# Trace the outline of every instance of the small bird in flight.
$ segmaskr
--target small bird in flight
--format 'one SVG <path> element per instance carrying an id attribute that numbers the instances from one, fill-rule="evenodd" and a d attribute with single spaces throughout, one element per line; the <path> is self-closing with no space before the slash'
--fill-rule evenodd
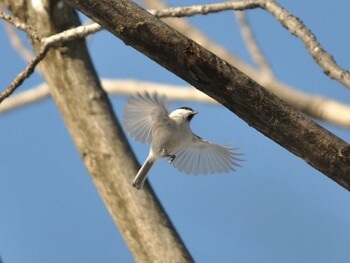
<path id="1" fill-rule="evenodd" d="M 169 114 L 168 109 L 170 104 L 165 101 L 166 98 L 156 93 L 151 94 L 147 93 L 131 96 L 125 108 L 124 117 L 125 128 L 129 135 L 139 142 L 151 144 L 149 155 L 138 172 L 133 182 L 133 186 L 138 189 L 142 188 L 148 173 L 156 161 L 162 158 L 168 158 L 168 162 L 172 164 L 177 169 L 182 172 L 195 175 L 213 173 L 227 173 L 232 170 L 235 170 L 234 166 L 240 166 L 236 161 L 242 161 L 238 156 L 243 155 L 235 151 L 240 148 L 228 148 L 227 145 L 220 145 L 209 142 L 198 136 L 193 133 L 190 127 L 190 122 L 197 112 L 188 107 L 182 107 L 175 110 Z"/>

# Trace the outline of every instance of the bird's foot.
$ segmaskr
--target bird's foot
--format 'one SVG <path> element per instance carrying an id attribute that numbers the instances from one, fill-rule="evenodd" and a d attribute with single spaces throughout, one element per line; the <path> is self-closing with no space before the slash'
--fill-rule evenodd
<path id="1" fill-rule="evenodd" d="M 168 158 L 168 163 L 172 163 L 173 161 L 176 157 L 175 155 L 169 155 L 167 156 Z"/>
<path id="2" fill-rule="evenodd" d="M 161 149 L 159 152 L 159 153 L 161 157 L 162 158 L 170 156 L 168 155 L 166 150 L 165 149 Z"/>
<path id="3" fill-rule="evenodd" d="M 160 156 L 163 158 L 168 158 L 168 163 L 172 163 L 176 156 L 174 155 L 169 155 L 165 149 L 162 149 L 160 152 Z"/>

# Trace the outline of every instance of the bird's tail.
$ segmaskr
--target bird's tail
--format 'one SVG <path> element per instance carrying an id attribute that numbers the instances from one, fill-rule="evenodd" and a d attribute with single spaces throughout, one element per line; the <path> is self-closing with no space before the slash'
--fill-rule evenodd
<path id="1" fill-rule="evenodd" d="M 133 182 L 133 186 L 138 189 L 140 189 L 142 188 L 145 181 L 148 173 L 150 169 L 151 169 L 155 162 L 154 160 L 150 160 L 148 157 L 140 169 L 135 177 Z"/>

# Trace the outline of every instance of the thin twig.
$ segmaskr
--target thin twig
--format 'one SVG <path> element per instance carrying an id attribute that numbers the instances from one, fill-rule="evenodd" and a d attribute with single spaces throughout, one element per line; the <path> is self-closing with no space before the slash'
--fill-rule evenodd
<path id="1" fill-rule="evenodd" d="M 45 38 L 42 38 L 41 41 L 42 46 L 39 52 L 29 63 L 25 69 L 19 74 L 16 77 L 12 82 L 5 90 L 4 92 L 0 93 L 0 103 L 14 92 L 16 88 L 20 86 L 26 78 L 28 78 L 33 72 L 35 68 L 38 64 L 45 56 L 49 49 L 56 44 L 59 43 L 85 37 L 102 29 L 98 24 L 91 24 L 86 26 L 81 26 L 71 29 L 65 31 Z M 25 28 L 24 23 L 21 23 L 23 28 Z"/>
<path id="2" fill-rule="evenodd" d="M 16 88 L 20 86 L 26 78 L 28 78 L 33 72 L 36 66 L 45 56 L 49 49 L 47 45 L 43 45 L 40 50 L 38 54 L 31 60 L 27 66 L 21 73 L 17 75 L 13 82 L 5 89 L 5 91 L 0 94 L 0 103 L 14 92 Z"/>
<path id="3" fill-rule="evenodd" d="M 27 48 L 25 46 L 21 40 L 17 33 L 18 31 L 8 23 L 5 23 L 5 29 L 7 33 L 7 35 L 12 45 L 18 52 L 27 63 L 28 63 L 32 60 L 33 56 L 33 52 Z"/>
<path id="4" fill-rule="evenodd" d="M 89 35 L 97 32 L 101 30 L 101 26 L 96 23 L 92 23 L 94 24 L 89 24 L 85 26 L 79 26 L 75 28 L 69 29 L 60 33 L 47 37 L 42 40 L 42 43 L 46 44 L 51 46 L 55 44 L 74 40 L 78 39 L 83 38 Z"/>
<path id="5" fill-rule="evenodd" d="M 12 17 L 14 16 L 9 15 L 2 11 L 0 11 L 0 19 L 2 19 L 13 25 L 17 28 L 21 30 L 26 32 L 32 38 L 38 41 L 40 41 L 42 37 L 37 33 L 35 29 L 25 23 L 21 22 L 17 17 Z"/>
<path id="6" fill-rule="evenodd" d="M 262 53 L 262 52 L 258 45 L 250 26 L 246 18 L 245 12 L 243 11 L 239 11 L 241 12 L 235 12 L 236 17 L 239 24 L 243 40 L 245 41 L 247 48 L 252 58 L 261 71 L 269 77 L 273 77 L 273 73 L 267 61 Z"/>
<path id="7" fill-rule="evenodd" d="M 316 62 L 320 66 L 323 68 L 324 73 L 333 79 L 338 81 L 348 88 L 350 89 L 350 73 L 346 70 L 338 66 L 332 55 L 327 52 L 317 40 L 315 35 L 303 24 L 302 20 L 294 16 L 276 2 L 272 0 L 266 0 L 264 1 L 258 1 L 261 3 L 261 7 L 272 14 L 278 21 L 294 35 L 303 41 L 305 46 Z"/>
<path id="8" fill-rule="evenodd" d="M 253 1 L 250 0 L 246 1 L 233 1 L 202 5 L 197 5 L 178 7 L 167 8 L 159 10 L 148 10 L 150 13 L 159 18 L 172 17 L 188 17 L 200 14 L 205 15 L 211 13 L 215 13 L 230 10 L 241 10 L 252 9 L 260 7 L 259 0 Z"/>

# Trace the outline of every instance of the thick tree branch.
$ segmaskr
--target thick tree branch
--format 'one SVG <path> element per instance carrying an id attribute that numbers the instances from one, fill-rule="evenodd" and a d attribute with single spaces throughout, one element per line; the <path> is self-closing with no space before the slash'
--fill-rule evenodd
<path id="1" fill-rule="evenodd" d="M 288 85 L 279 81 L 275 78 L 267 75 L 263 72 L 258 71 L 218 44 L 210 40 L 209 38 L 196 28 L 192 26 L 184 20 L 180 19 L 164 19 L 165 22 L 183 34 L 189 37 L 207 49 L 237 68 L 257 82 L 262 85 L 297 109 L 313 117 L 332 122 L 349 127 L 349 117 L 341 113 L 347 106 L 322 97 L 309 94 L 299 91 Z M 168 6 L 161 0 L 142 0 L 149 8 L 158 9 L 168 9 Z"/>
<path id="2" fill-rule="evenodd" d="M 126 0 L 65 0 L 70 4 L 100 24 L 127 44 L 132 46 L 155 61 L 218 101 L 241 117 L 249 124 L 293 153 L 302 158 L 311 165 L 347 189 L 350 189 L 350 145 L 323 128 L 266 90 L 254 81 L 235 68 L 162 22 L 134 3 Z"/>
<path id="3" fill-rule="evenodd" d="M 192 262 L 191 256 L 187 251 L 148 184 L 143 191 L 137 191 L 131 185 L 132 178 L 136 173 L 139 166 L 125 138 L 121 128 L 115 117 L 109 101 L 97 77 L 83 40 L 77 40 L 51 48 L 42 63 L 43 74 L 50 88 L 51 92 L 84 162 L 97 188 L 107 207 L 134 256 L 138 262 L 161 262 L 165 259 L 171 259 L 175 262 Z M 36 26 L 37 31 L 44 36 L 48 36 L 78 26 L 78 18 L 73 9 L 60 1 L 36 1 L 34 6 L 30 0 L 24 5 L 14 0 L 9 0 L 8 2 L 13 12 L 24 21 Z M 36 51 L 41 47 L 33 42 Z"/>

